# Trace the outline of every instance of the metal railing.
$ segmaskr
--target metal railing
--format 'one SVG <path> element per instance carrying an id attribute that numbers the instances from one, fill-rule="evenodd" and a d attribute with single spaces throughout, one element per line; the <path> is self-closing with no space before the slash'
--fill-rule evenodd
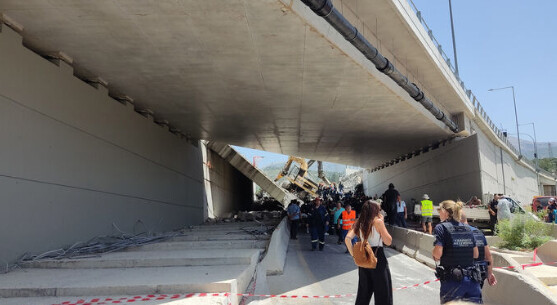
<path id="1" fill-rule="evenodd" d="M 444 60 L 466 94 L 466 95 L 478 114 L 486 123 L 500 140 L 513 152 L 518 156 L 521 156 L 518 150 L 509 142 L 508 138 L 504 136 L 503 131 L 496 127 L 496 126 L 490 118 L 487 113 L 481 105 L 476 97 L 470 89 L 467 89 L 464 83 L 456 72 L 456 70 L 447 54 L 443 50 L 441 45 L 435 37 L 432 30 L 431 30 L 422 16 L 421 12 L 411 0 L 407 0 L 414 11 L 418 19 L 428 34 L 428 35 L 433 42 L 441 56 Z M 525 162 L 541 172 L 542 172 L 551 176 L 556 176 L 551 173 L 539 168 L 535 166 L 534 162 L 526 158 L 522 158 Z"/>

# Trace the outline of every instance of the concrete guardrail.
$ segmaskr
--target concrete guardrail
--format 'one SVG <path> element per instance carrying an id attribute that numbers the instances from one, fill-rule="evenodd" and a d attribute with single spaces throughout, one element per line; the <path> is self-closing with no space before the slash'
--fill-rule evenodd
<path id="1" fill-rule="evenodd" d="M 290 232 L 288 226 L 288 220 L 286 216 L 273 232 L 265 257 L 261 263 L 261 267 L 266 269 L 266 275 L 273 275 L 282 274 L 284 268 L 286 257 L 286 253 L 288 249 L 289 240 L 289 236 Z"/>

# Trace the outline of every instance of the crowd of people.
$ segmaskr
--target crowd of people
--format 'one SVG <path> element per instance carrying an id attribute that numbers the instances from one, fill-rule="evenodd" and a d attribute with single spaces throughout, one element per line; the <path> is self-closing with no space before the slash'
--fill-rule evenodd
<path id="1" fill-rule="evenodd" d="M 383 245 L 390 245 L 392 238 L 386 228 L 385 223 L 405 227 L 408 214 L 407 207 L 392 182 L 382 196 L 367 197 L 360 191 L 345 194 L 332 188 L 327 192 L 323 191 L 324 198 L 318 197 L 299 206 L 297 200 L 293 200 L 287 209 L 288 215 L 291 222 L 291 239 L 297 239 L 297 229 L 299 225 L 311 234 L 311 250 L 325 251 L 325 236 L 334 234 L 338 235 L 337 244 L 345 244 L 347 253 L 353 254 L 353 245 L 359 240 L 367 240 L 377 257 L 377 267 L 373 269 L 358 267 L 359 280 L 356 304 L 368 304 L 374 295 L 376 304 L 393 304 L 391 277 L 387 259 L 383 251 Z M 495 285 L 497 281 L 492 271 L 492 259 L 486 239 L 482 232 L 468 224 L 462 210 L 465 203 L 448 200 L 441 202 L 438 209 L 441 222 L 432 229 L 433 204 L 428 195 L 424 194 L 420 203 L 422 217 L 421 221 L 423 231 L 435 237 L 432 251 L 434 260 L 438 263 L 435 273 L 441 284 L 440 297 L 442 304 L 456 300 L 478 303 L 482 303 L 481 289 L 485 280 L 491 285 Z M 511 205 L 501 201 L 499 195 L 495 195 L 493 201 L 497 200 L 496 216 L 500 214 L 500 219 L 507 216 L 506 208 Z M 490 206 L 490 215 L 492 210 L 492 202 Z"/>

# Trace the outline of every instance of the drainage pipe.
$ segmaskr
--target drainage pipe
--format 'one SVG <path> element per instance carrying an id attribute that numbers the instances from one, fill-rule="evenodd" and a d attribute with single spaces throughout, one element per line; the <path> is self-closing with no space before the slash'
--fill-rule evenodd
<path id="1" fill-rule="evenodd" d="M 320 17 L 322 17 L 348 41 L 355 47 L 368 59 L 375 65 L 377 69 L 388 76 L 407 92 L 412 98 L 421 104 L 439 120 L 443 122 L 453 133 L 458 133 L 458 125 L 453 121 L 428 98 L 424 94 L 414 83 L 410 83 L 407 77 L 398 71 L 387 58 L 380 54 L 376 48 L 368 41 L 362 35 L 333 5 L 331 0 L 300 0 L 305 4 Z"/>

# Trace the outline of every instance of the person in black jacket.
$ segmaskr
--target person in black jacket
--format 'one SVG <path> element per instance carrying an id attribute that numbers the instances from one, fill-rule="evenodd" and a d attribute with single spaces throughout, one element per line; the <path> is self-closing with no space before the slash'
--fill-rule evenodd
<path id="1" fill-rule="evenodd" d="M 397 198 L 401 195 L 394 187 L 393 183 L 390 183 L 387 190 L 383 193 L 382 198 L 382 204 L 381 208 L 387 213 L 387 220 L 390 225 L 394 225 L 396 221 L 396 206 Z"/>

